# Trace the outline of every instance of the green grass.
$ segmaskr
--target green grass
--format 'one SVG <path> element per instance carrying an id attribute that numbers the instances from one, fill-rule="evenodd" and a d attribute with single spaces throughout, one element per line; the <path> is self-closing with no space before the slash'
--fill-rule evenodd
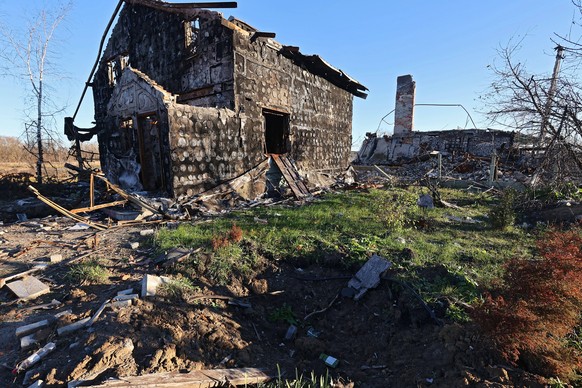
<path id="1" fill-rule="evenodd" d="M 181 267 L 188 272 L 195 268 L 221 284 L 228 282 L 231 276 L 246 276 L 256 270 L 264 260 L 293 260 L 300 265 L 315 263 L 324 264 L 330 255 L 339 259 L 333 264 L 350 271 L 356 270 L 375 252 L 392 261 L 400 278 L 409 282 L 422 297 L 429 302 L 444 297 L 456 302 L 471 303 L 479 297 L 478 286 L 486 285 L 499 277 L 503 270 L 502 265 L 507 259 L 514 257 L 531 257 L 534 246 L 534 234 L 509 225 L 505 230 L 494 229 L 487 216 L 498 201 L 489 195 L 462 190 L 440 189 L 442 199 L 461 205 L 463 209 L 439 208 L 422 210 L 416 204 L 419 195 L 429 191 L 418 187 L 410 187 L 362 192 L 350 191 L 337 194 L 328 194 L 309 204 L 299 207 L 284 206 L 260 207 L 249 210 L 235 212 L 210 222 L 182 225 L 176 230 L 161 229 L 154 242 L 162 250 L 177 246 L 201 248 L 199 255 Z M 216 249 L 212 247 L 212 238 L 226 235 L 235 222 L 243 231 L 243 241 Z M 423 278 L 422 269 L 436 267 L 445 274 L 437 279 Z M 482 222 L 472 224 L 450 221 L 449 216 L 473 218 Z M 201 267 L 199 260 L 200 254 L 211 258 Z M 268 224 L 257 222 L 255 218 L 266 219 Z M 453 317 L 459 312 L 451 311 Z"/>
<path id="2" fill-rule="evenodd" d="M 107 283 L 110 275 L 110 271 L 102 265 L 100 265 L 98 260 L 91 260 L 71 266 L 66 276 L 73 282 L 81 285 L 90 284 L 102 284 Z"/>
<path id="3" fill-rule="evenodd" d="M 158 294 L 172 300 L 183 300 L 188 298 L 189 294 L 196 293 L 200 289 L 194 285 L 188 278 L 182 277 L 178 277 L 166 283 L 161 284 L 158 289 Z"/>

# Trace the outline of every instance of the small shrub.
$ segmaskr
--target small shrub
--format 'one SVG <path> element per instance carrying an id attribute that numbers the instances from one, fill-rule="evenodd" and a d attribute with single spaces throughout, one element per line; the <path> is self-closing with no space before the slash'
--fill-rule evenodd
<path id="1" fill-rule="evenodd" d="M 498 205 L 494 206 L 489 213 L 489 217 L 491 225 L 494 229 L 498 229 L 505 230 L 515 222 L 516 215 L 515 211 L 516 191 L 511 189 L 503 192 Z"/>
<path id="2" fill-rule="evenodd" d="M 95 260 L 73 265 L 70 269 L 67 276 L 74 282 L 80 283 L 81 285 L 88 284 L 101 284 L 107 282 L 110 273 L 108 269 L 102 266 Z"/>
<path id="3" fill-rule="evenodd" d="M 549 232 L 538 244 L 539 259 L 534 260 L 512 259 L 506 265 L 506 272 L 503 277 L 504 284 L 498 287 L 485 296 L 484 302 L 474 310 L 473 316 L 486 335 L 493 340 L 505 360 L 515 365 L 521 365 L 533 372 L 547 376 L 558 376 L 567 378 L 578 368 L 582 366 L 575 347 L 568 346 L 567 336 L 573 334 L 580 321 L 580 312 L 582 308 L 582 239 L 577 231 L 568 232 Z"/>
<path id="4" fill-rule="evenodd" d="M 268 315 L 269 320 L 275 322 L 283 322 L 296 325 L 297 323 L 297 319 L 290 305 L 284 304 L 281 307 L 277 308 L 272 312 Z"/>

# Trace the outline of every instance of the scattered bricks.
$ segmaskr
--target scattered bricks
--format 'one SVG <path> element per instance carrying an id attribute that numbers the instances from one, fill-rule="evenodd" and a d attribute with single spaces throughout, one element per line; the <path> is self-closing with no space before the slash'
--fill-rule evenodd
<path id="1" fill-rule="evenodd" d="M 58 263 L 62 261 L 63 260 L 63 256 L 60 254 L 50 255 L 49 261 L 52 263 Z"/>
<path id="2" fill-rule="evenodd" d="M 140 245 L 139 242 L 131 242 L 129 245 L 130 248 L 134 250 L 138 249 Z"/>
<path id="3" fill-rule="evenodd" d="M 34 276 L 28 276 L 24 278 L 25 279 L 5 284 L 19 299 L 26 300 L 33 299 L 37 297 L 50 292 L 50 287 L 42 282 Z"/>
<path id="4" fill-rule="evenodd" d="M 142 286 L 141 297 L 152 296 L 156 295 L 157 289 L 160 285 L 167 283 L 171 281 L 171 279 L 167 277 L 160 277 L 153 275 L 146 274 L 142 281 Z"/>

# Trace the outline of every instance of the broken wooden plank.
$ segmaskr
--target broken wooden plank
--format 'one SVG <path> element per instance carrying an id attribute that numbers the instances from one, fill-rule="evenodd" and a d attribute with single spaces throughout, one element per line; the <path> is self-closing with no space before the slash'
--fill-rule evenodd
<path id="1" fill-rule="evenodd" d="M 148 210 L 155 214 L 161 214 L 158 210 L 141 200 L 135 196 L 128 193 L 116 185 L 107 180 L 104 175 L 98 174 L 94 174 L 94 176 L 100 179 L 105 182 L 108 188 L 114 191 L 118 194 L 123 198 L 141 208 L 145 210 Z"/>
<path id="2" fill-rule="evenodd" d="M 380 275 L 393 265 L 389 261 L 382 257 L 374 254 L 354 276 L 348 283 L 348 287 L 355 290 L 354 300 L 358 300 L 366 293 L 368 289 L 375 288 L 380 282 Z"/>
<path id="3" fill-rule="evenodd" d="M 95 223 L 86 218 L 73 213 L 70 211 L 62 207 L 53 201 L 48 198 L 43 196 L 37 189 L 32 186 L 28 186 L 28 189 L 35 194 L 38 199 L 67 217 L 72 219 L 76 221 L 84 223 L 94 228 L 99 230 L 103 230 L 107 229 L 107 226 L 97 223 Z"/>
<path id="4" fill-rule="evenodd" d="M 24 279 L 5 284 L 20 300 L 26 300 L 33 299 L 37 297 L 50 292 L 50 287 L 46 284 L 42 282 L 37 278 L 33 276 L 28 276 L 24 278 Z"/>
<path id="5" fill-rule="evenodd" d="M 193 371 L 188 373 L 170 372 L 124 377 L 119 380 L 108 380 L 101 384 L 93 387 L 100 388 L 141 387 L 172 388 L 176 387 L 189 388 L 206 388 L 228 386 L 248 386 L 265 382 L 270 380 L 276 375 L 273 373 L 269 374 L 264 369 L 254 368 L 240 368 L 236 369 L 222 369 Z"/>
<path id="6" fill-rule="evenodd" d="M 309 191 L 301 179 L 298 173 L 295 168 L 288 159 L 285 155 L 270 154 L 271 156 L 279 168 L 283 176 L 297 199 L 301 199 L 309 195 Z"/>
<path id="7" fill-rule="evenodd" d="M 113 202 L 95 205 L 88 207 L 72 209 L 70 212 L 76 214 L 86 212 L 90 212 L 96 210 L 102 209 L 115 206 L 124 205 L 128 202 L 125 198 L 124 200 L 115 201 Z"/>

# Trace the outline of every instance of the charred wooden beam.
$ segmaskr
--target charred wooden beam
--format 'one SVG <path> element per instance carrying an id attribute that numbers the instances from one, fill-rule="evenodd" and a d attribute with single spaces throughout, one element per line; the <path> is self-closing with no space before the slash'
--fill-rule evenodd
<path id="1" fill-rule="evenodd" d="M 263 32 L 257 31 L 253 33 L 250 39 L 250 41 L 254 43 L 258 38 L 275 38 L 276 36 L 276 34 L 272 32 Z"/>

